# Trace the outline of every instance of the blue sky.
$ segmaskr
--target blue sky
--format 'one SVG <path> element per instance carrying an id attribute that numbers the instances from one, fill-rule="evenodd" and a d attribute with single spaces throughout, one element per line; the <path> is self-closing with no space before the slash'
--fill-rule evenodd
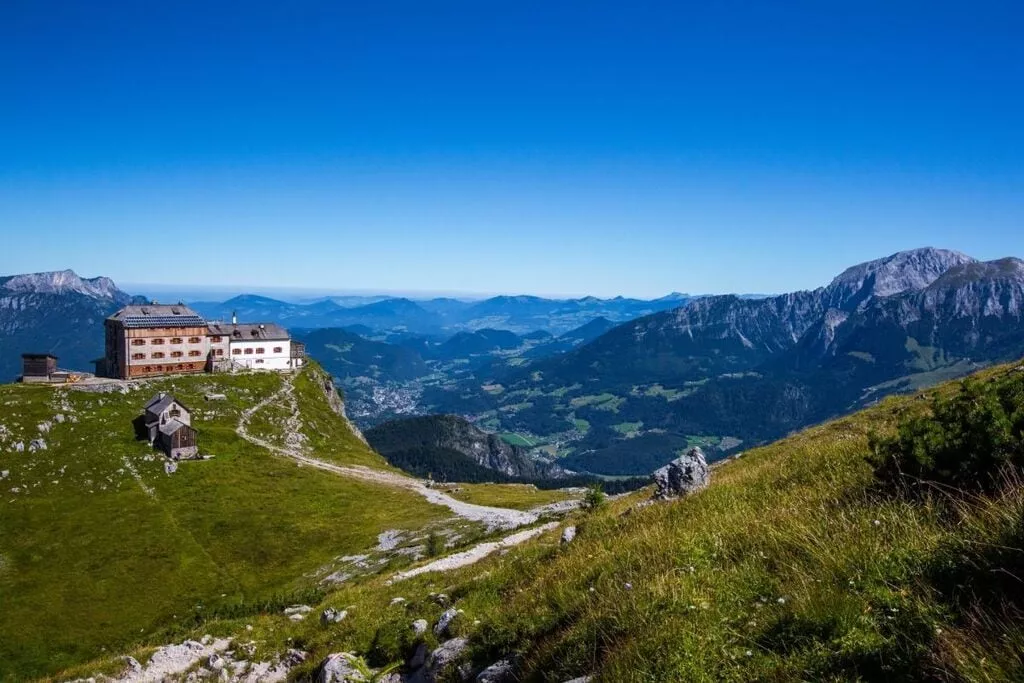
<path id="1" fill-rule="evenodd" d="M 66 268 L 127 282 L 349 290 L 501 292 L 656 296 L 669 292 L 776 292 L 822 285 L 849 264 L 921 245 L 944 246 L 985 258 L 1024 254 L 1024 10 L 1015 2 L 806 1 L 800 2 L 273 2 L 48 2 L 8 0 L 0 4 L 0 190 L 0 274 Z"/>

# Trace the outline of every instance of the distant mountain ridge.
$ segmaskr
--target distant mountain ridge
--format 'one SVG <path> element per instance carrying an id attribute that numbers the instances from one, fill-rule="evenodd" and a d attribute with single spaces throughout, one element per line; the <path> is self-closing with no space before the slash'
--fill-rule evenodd
<path id="1" fill-rule="evenodd" d="M 563 424 L 582 421 L 589 427 L 574 445 L 573 466 L 586 467 L 587 455 L 614 447 L 626 459 L 630 449 L 677 439 L 730 437 L 730 443 L 763 441 L 857 407 L 892 392 L 911 389 L 972 371 L 980 366 L 1024 355 L 1024 262 L 1012 257 L 984 263 L 956 251 L 923 247 L 849 267 L 824 287 L 763 298 L 709 296 L 616 326 L 593 341 L 562 354 L 536 360 L 523 368 L 504 369 L 499 376 L 476 378 L 477 386 L 501 385 L 505 392 L 499 395 L 460 386 L 448 392 L 433 391 L 424 400 L 440 411 L 496 414 L 503 429 L 525 430 L 538 435 L 550 433 L 552 414 Z M 530 394 L 532 406 L 508 412 L 503 397 Z"/>
<path id="2" fill-rule="evenodd" d="M 596 318 L 603 317 L 615 322 L 621 322 L 678 306 L 688 299 L 687 295 L 675 293 L 652 301 L 619 297 L 611 299 L 588 297 L 577 299 L 550 299 L 534 296 L 498 296 L 478 301 L 467 301 L 450 298 L 420 300 L 398 297 L 380 298 L 363 304 L 364 298 L 349 297 L 325 298 L 309 303 L 291 303 L 255 295 L 240 295 L 224 301 L 201 301 L 189 303 L 193 308 L 210 319 L 229 319 L 233 312 L 243 319 L 258 319 L 293 327 L 311 328 L 364 326 L 379 334 L 398 331 L 437 336 L 450 336 L 456 332 L 492 329 L 509 331 L 520 335 L 542 330 L 557 336 L 577 328 Z M 359 305 L 339 305 L 339 301 Z"/>
<path id="3" fill-rule="evenodd" d="M 21 353 L 52 353 L 58 356 L 60 368 L 89 371 L 93 369 L 91 361 L 102 355 L 104 342 L 103 320 L 124 305 L 144 300 L 119 290 L 111 279 L 105 277 L 82 278 L 70 270 L 47 272 L 0 277 L 0 380 L 9 382 L 21 372 Z"/>

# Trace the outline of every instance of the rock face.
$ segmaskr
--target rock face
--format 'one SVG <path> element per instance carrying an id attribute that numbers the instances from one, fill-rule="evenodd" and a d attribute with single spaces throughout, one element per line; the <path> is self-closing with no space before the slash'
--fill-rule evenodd
<path id="1" fill-rule="evenodd" d="M 525 449 L 507 443 L 496 435 L 486 433 L 463 418 L 455 415 L 429 415 L 390 421 L 367 431 L 366 437 L 373 448 L 389 459 L 411 452 L 429 451 L 436 457 L 444 456 L 453 457 L 463 456 L 479 466 L 510 476 L 533 478 L 560 477 L 568 473 L 559 465 L 531 458 Z"/>
<path id="2" fill-rule="evenodd" d="M 710 478 L 710 473 L 703 451 L 698 447 L 694 447 L 686 453 L 653 473 L 652 478 L 657 488 L 655 498 L 663 500 L 681 497 L 704 488 L 708 485 Z"/>
<path id="3" fill-rule="evenodd" d="M 351 655 L 347 653 L 332 653 L 321 663 L 316 676 L 316 683 L 360 683 L 366 681 L 365 676 L 353 665 Z"/>

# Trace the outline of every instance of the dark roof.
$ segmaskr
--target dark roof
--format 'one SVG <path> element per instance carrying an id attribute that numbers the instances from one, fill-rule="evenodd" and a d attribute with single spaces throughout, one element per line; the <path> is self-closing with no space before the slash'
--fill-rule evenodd
<path id="1" fill-rule="evenodd" d="M 161 413 L 175 402 L 187 411 L 192 412 L 184 404 L 179 401 L 172 395 L 161 392 L 157 394 L 144 405 L 144 410 L 158 414 Z"/>
<path id="2" fill-rule="evenodd" d="M 290 339 L 290 335 L 286 329 L 275 323 L 242 323 L 238 324 L 214 322 L 208 325 L 209 335 L 227 336 L 234 341 L 266 341 L 275 340 L 284 341 Z"/>
<path id="3" fill-rule="evenodd" d="M 49 353 L 23 353 L 21 355 L 23 359 L 34 359 L 51 358 L 57 361 L 58 357 L 57 356 Z"/>
<path id="4" fill-rule="evenodd" d="M 189 327 L 206 326 L 206 320 L 196 312 L 183 304 L 147 304 L 143 305 L 129 305 L 110 316 L 108 320 L 119 321 L 127 328 L 172 327 Z"/>

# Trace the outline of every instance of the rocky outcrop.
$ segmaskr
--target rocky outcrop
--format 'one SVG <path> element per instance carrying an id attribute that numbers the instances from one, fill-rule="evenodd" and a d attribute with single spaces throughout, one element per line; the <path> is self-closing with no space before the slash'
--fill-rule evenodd
<path id="1" fill-rule="evenodd" d="M 313 373 L 313 378 L 320 386 L 331 409 L 344 420 L 353 434 L 364 443 L 368 444 L 365 436 L 353 422 L 347 416 L 343 399 L 331 376 L 323 372 L 318 371 Z"/>
<path id="2" fill-rule="evenodd" d="M 653 473 L 652 478 L 656 486 L 655 498 L 665 500 L 682 497 L 706 487 L 710 480 L 710 472 L 703 451 L 698 447 L 693 447 L 686 453 Z"/>
<path id="3" fill-rule="evenodd" d="M 533 478 L 561 477 L 568 473 L 556 464 L 532 458 L 525 449 L 507 443 L 496 435 L 485 432 L 463 418 L 455 415 L 429 415 L 390 421 L 368 431 L 366 435 L 372 447 L 386 457 L 412 451 L 430 450 L 436 453 L 460 454 L 477 465 L 512 477 Z"/>
<path id="4" fill-rule="evenodd" d="M 320 665 L 317 671 L 315 679 L 316 683 L 364 683 L 367 679 L 355 664 L 355 657 L 348 653 L 334 653 L 329 655 Z"/>

